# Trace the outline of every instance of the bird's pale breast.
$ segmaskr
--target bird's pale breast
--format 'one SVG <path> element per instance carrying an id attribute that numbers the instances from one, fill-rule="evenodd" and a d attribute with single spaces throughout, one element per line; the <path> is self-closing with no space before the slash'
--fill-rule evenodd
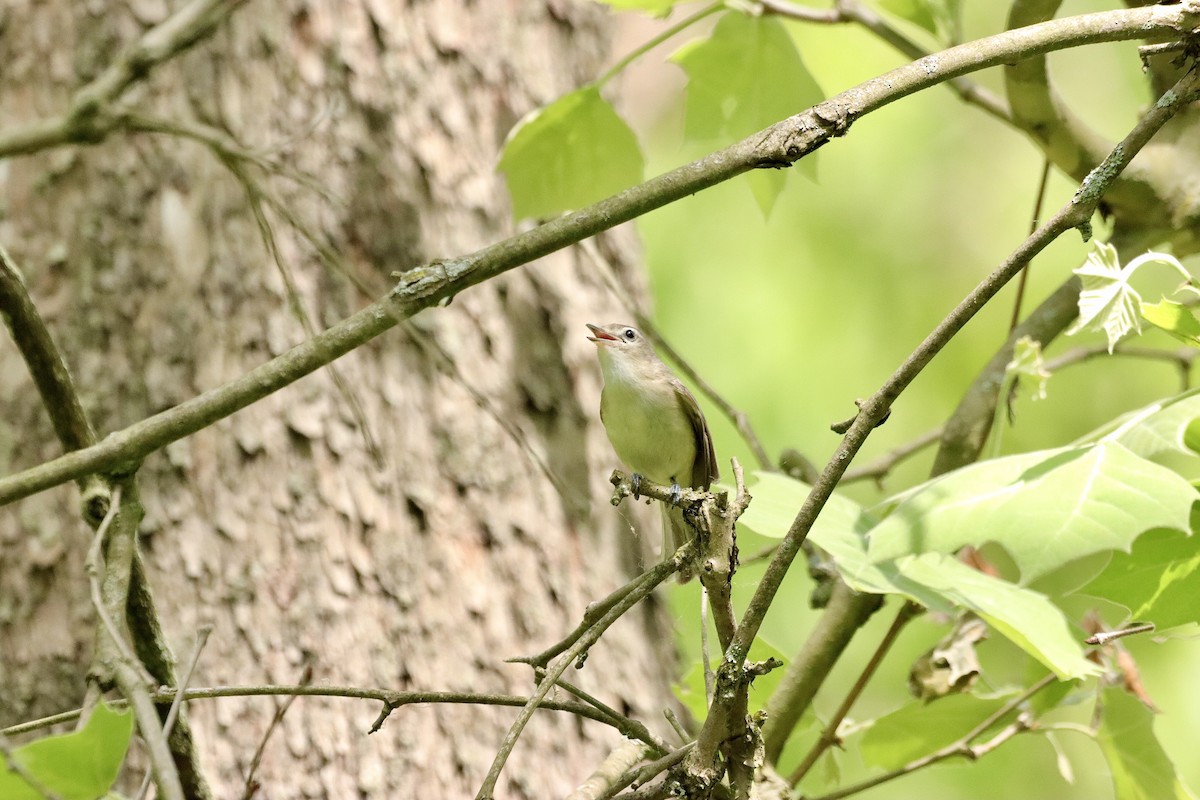
<path id="1" fill-rule="evenodd" d="M 601 411 L 608 437 L 619 458 L 632 470 L 658 483 L 685 485 L 690 482 L 695 456 L 695 435 L 690 421 L 682 409 L 673 387 L 667 382 L 640 383 L 636 386 L 627 380 L 612 380 L 610 375 L 605 384 L 601 399 Z"/>

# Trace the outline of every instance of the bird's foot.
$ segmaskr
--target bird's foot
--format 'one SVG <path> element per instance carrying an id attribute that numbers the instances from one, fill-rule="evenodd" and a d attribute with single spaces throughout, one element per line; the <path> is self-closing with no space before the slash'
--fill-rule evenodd
<path id="1" fill-rule="evenodd" d="M 643 480 L 643 476 L 639 473 L 635 472 L 630 475 L 630 485 L 635 501 L 640 499 L 641 488 Z"/>
<path id="2" fill-rule="evenodd" d="M 678 483 L 672 482 L 670 489 L 670 494 L 671 504 L 674 506 L 679 506 L 682 498 L 682 490 Z"/>

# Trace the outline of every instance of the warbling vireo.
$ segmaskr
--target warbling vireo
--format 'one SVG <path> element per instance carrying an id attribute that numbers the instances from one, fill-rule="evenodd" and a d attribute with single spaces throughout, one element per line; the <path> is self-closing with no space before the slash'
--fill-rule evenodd
<path id="1" fill-rule="evenodd" d="M 649 341 L 635 328 L 626 324 L 588 325 L 593 335 L 588 338 L 597 345 L 603 378 L 600 412 L 609 439 L 618 457 L 636 474 L 677 490 L 682 486 L 706 491 L 719 476 L 711 436 L 704 417 L 695 398 L 658 357 Z M 691 529 L 684 521 L 681 509 L 663 504 L 663 540 L 668 556 L 691 538 Z M 679 572 L 679 582 L 688 582 L 695 574 L 694 568 Z"/>

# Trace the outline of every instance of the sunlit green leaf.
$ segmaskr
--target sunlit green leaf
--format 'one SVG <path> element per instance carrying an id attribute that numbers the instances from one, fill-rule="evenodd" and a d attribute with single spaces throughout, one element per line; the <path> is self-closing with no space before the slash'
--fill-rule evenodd
<path id="1" fill-rule="evenodd" d="M 1130 286 L 1130 280 L 1139 268 L 1147 264 L 1163 264 L 1174 268 L 1185 279 L 1185 286 L 1191 283 L 1191 278 L 1179 261 L 1170 255 L 1149 251 L 1133 259 L 1122 269 L 1116 248 L 1104 242 L 1096 241 L 1084 264 L 1073 271 L 1083 280 L 1079 301 L 1079 320 L 1068 330 L 1068 334 L 1074 334 L 1084 330 L 1105 331 L 1110 353 L 1117 341 L 1130 332 L 1141 333 L 1142 303 L 1140 295 Z"/>
<path id="2" fill-rule="evenodd" d="M 1015 343 L 1013 357 L 1005 369 L 1008 374 L 1017 376 L 1025 379 L 1031 383 L 1033 388 L 1033 398 L 1039 400 L 1046 398 L 1046 383 L 1051 376 L 1045 367 L 1040 343 L 1027 336 L 1023 336 Z"/>
<path id="3" fill-rule="evenodd" d="M 1096 666 L 1082 658 L 1081 648 L 1059 610 L 1042 595 L 978 572 L 949 555 L 933 553 L 881 561 L 869 558 L 864 532 L 873 525 L 873 518 L 854 502 L 835 493 L 821 513 L 808 538 L 828 552 L 834 560 L 844 580 L 858 591 L 906 596 L 931 609 L 945 612 L 966 609 L 974 611 L 1002 634 L 1061 677 L 1080 677 L 1094 673 Z M 807 485 L 776 473 L 757 473 L 749 489 L 754 499 L 738 524 L 764 535 L 782 536 L 808 493 Z"/>
<path id="4" fill-rule="evenodd" d="M 880 8 L 917 25 L 932 33 L 937 33 L 937 22 L 931 0 L 879 0 Z"/>
<path id="5" fill-rule="evenodd" d="M 807 484 L 776 472 L 754 472 L 749 486 L 753 500 L 738 522 L 739 527 L 745 527 L 764 537 L 783 538 L 811 489 Z M 860 505 L 841 494 L 835 492 L 822 510 L 811 535 L 817 535 L 817 529 L 857 530 L 861 532 L 871 527 L 875 521 L 867 515 Z"/>
<path id="6" fill-rule="evenodd" d="M 132 715 L 129 711 L 115 712 L 103 703 L 95 708 L 83 729 L 70 733 L 42 738 L 12 750 L 11 757 L 25 773 L 62 800 L 92 800 L 105 796 L 115 780 L 129 744 L 132 732 Z M 45 800 L 46 793 L 30 786 L 26 780 L 11 771 L 0 760 L 0 798 L 7 800 Z"/>
<path id="7" fill-rule="evenodd" d="M 1140 309 L 1144 319 L 1178 339 L 1190 345 L 1200 347 L 1200 320 L 1191 308 L 1180 303 L 1167 300 L 1163 300 L 1156 304 L 1141 303 Z"/>
<path id="8" fill-rule="evenodd" d="M 1131 331 L 1140 333 L 1140 314 L 1141 296 L 1127 283 L 1132 273 L 1121 268 L 1116 248 L 1106 243 L 1097 240 L 1085 263 L 1074 271 L 1082 280 L 1083 286 L 1078 303 L 1080 317 L 1067 332 L 1070 336 L 1084 330 L 1105 331 L 1110 353 L 1117 341 Z"/>
<path id="9" fill-rule="evenodd" d="M 764 218 L 769 217 L 779 196 L 786 184 L 787 174 L 781 170 L 755 170 L 746 174 L 745 178 Z"/>
<path id="10" fill-rule="evenodd" d="M 1200 453 L 1200 438 L 1188 435 L 1194 420 L 1200 419 L 1200 389 L 1194 389 L 1188 392 L 1154 403 L 1119 417 L 1077 441 L 1076 446 L 1087 442 L 1108 441 L 1119 443 L 1134 453 L 1144 458 L 1154 458 L 1171 452 L 1194 456 Z"/>
<path id="11" fill-rule="evenodd" d="M 634 133 L 602 97 L 596 87 L 589 86 L 564 96 L 527 116 L 510 133 L 497 167 L 505 173 L 516 218 L 539 218 L 582 207 L 616 193 L 641 181 L 643 177 L 643 158 Z"/>
<path id="12" fill-rule="evenodd" d="M 1156 737 L 1153 728 L 1153 713 L 1137 699 L 1120 688 L 1109 688 L 1102 693 L 1103 712 L 1102 723 L 1097 733 L 1097 740 L 1106 759 L 1114 784 L 1116 800 L 1194 800 L 1195 796 L 1181 782 L 1172 763 Z"/>
<path id="13" fill-rule="evenodd" d="M 732 11 L 723 15 L 708 38 L 688 43 L 670 56 L 688 75 L 685 133 L 690 140 L 705 142 L 736 140 L 803 111 L 824 99 L 821 91 L 805 66 L 786 28 L 776 17 L 748 15 Z M 784 183 L 783 172 L 767 177 L 756 176 L 752 188 L 761 209 L 769 210 Z M 798 162 L 802 169 L 815 170 L 815 160 L 811 155 Z"/>
<path id="14" fill-rule="evenodd" d="M 930 704 L 914 701 L 874 721 L 862 738 L 861 753 L 868 764 L 889 770 L 898 768 L 917 758 L 927 755 L 958 740 L 1002 707 L 1007 700 L 1003 697 L 983 698 L 967 694 L 948 695 Z"/>
<path id="15" fill-rule="evenodd" d="M 1086 555 L 1106 550 L 1127 550 L 1140 533 L 1157 526 L 1187 530 L 1190 510 L 1197 494 L 1190 484 L 1174 472 L 1135 455 L 1117 442 L 1102 442 L 1088 446 L 1022 454 L 978 463 L 934 479 L 888 501 L 874 513 L 888 515 L 869 533 L 868 557 L 875 563 L 890 561 L 905 555 L 932 551 L 950 553 L 967 544 L 978 547 L 992 541 L 1003 546 L 1020 569 L 1024 583 Z"/>
<path id="16" fill-rule="evenodd" d="M 1041 594 L 980 572 L 951 556 L 935 553 L 927 553 L 920 556 L 900 559 L 896 567 L 905 580 L 900 586 L 908 588 L 918 584 L 926 592 L 934 592 L 957 607 L 971 610 L 987 622 L 989 626 L 1036 659 L 1062 679 L 1080 678 L 1098 673 L 1098 666 L 1084 658 L 1082 647 L 1059 609 Z"/>
<path id="17" fill-rule="evenodd" d="M 1200 537 L 1173 530 L 1155 530 L 1146 533 L 1136 541 L 1131 552 L 1116 554 L 1106 569 L 1094 580 L 1082 589 L 1082 593 L 1105 598 L 1130 608 L 1132 620 L 1152 622 L 1161 629 L 1200 621 Z"/>

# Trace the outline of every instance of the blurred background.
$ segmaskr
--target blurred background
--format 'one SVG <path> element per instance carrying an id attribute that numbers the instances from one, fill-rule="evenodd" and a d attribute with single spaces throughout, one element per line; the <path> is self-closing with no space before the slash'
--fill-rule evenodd
<path id="1" fill-rule="evenodd" d="M 747 414 L 773 460 L 785 448 L 796 448 L 821 467 L 840 441 L 828 426 L 853 414 L 853 400 L 873 393 L 953 306 L 1028 234 L 1043 162 L 1040 153 L 1024 136 L 939 87 L 901 100 L 858 121 L 846 136 L 819 150 L 816 183 L 793 170 L 770 218 L 764 219 L 743 176 L 638 220 L 654 295 L 654 318 L 674 347 L 732 404 Z M 1054 749 L 1042 734 L 1021 735 L 978 763 L 947 762 L 866 792 L 870 798 L 1111 798 L 1111 781 L 1096 744 L 1077 732 L 1054 734 L 1073 772 L 1073 784 L 1060 775 Z M 1053 375 L 1044 401 L 1019 396 L 1014 423 L 1003 437 L 1003 453 L 1064 445 L 1114 416 L 1181 390 L 1181 374 L 1168 363 L 1117 358 L 1091 360 Z M 900 398 L 888 423 L 872 435 L 856 464 L 867 462 L 939 426 L 1006 335 L 1015 297 L 1014 282 L 968 325 Z M 641 137 L 652 176 L 714 149 L 683 144 L 684 74 L 665 57 L 712 25 L 707 21 L 636 62 L 621 79 L 612 98 Z M 1112 140 L 1120 139 L 1152 99 L 1142 76 L 1135 42 L 1081 48 L 1050 56 L 1051 72 L 1074 109 Z M 1200 701 L 1188 678 L 1200 667 L 1200 641 L 1175 639 L 1162 644 L 1144 636 L 1128 641 L 1159 714 L 1155 729 L 1187 783 L 1200 786 L 1200 760 L 1193 758 Z M 908 61 L 858 25 L 787 24 L 802 56 L 827 98 Z M 946 633 L 945 622 L 922 617 L 911 625 L 850 717 L 866 720 L 912 700 L 903 679 L 911 663 Z M 808 607 L 809 579 L 797 568 L 768 619 L 762 636 L 785 654 L 795 654 L 817 617 Z M 1023 309 L 1028 312 L 1067 277 L 1090 250 L 1077 234 L 1062 237 L 1033 262 Z M 883 610 L 857 637 L 816 703 L 826 715 L 836 706 L 889 624 L 893 611 Z M 864 481 L 845 489 L 855 500 L 870 505 L 929 476 L 931 449 L 899 466 L 880 487 Z M 1022 683 L 1024 662 L 1015 649 L 994 637 L 984 644 L 983 690 Z M 731 455 L 750 469 L 755 462 L 730 421 L 702 396 L 725 477 Z M 963 0 L 965 41 L 1002 31 L 1008 3 Z M 613 50 L 617 59 L 667 26 L 666 22 L 627 12 Z M 696 657 L 698 588 L 678 589 L 674 608 L 686 651 Z M 1076 187 L 1052 172 L 1042 218 L 1055 213 Z M 853 782 L 873 772 L 839 752 L 840 784 Z M 1118 2 L 1064 2 L 1060 16 L 1114 8 Z M 738 574 L 744 604 L 763 568 L 751 565 Z M 1001 76 L 995 68 L 971 77 L 1003 96 Z M 1086 725 L 1092 712 L 1090 698 L 1060 716 Z M 1071 336 L 1052 345 L 1049 356 L 1097 339 Z M 932 50 L 936 44 L 920 30 L 897 21 L 897 27 Z M 768 543 L 743 534 L 741 552 L 752 555 Z M 1139 344 L 1175 347 L 1166 336 L 1150 333 Z M 816 769 L 805 785 L 817 795 L 823 782 Z M 804 751 L 793 741 L 785 771 Z M 693 7 L 679 7 L 671 19 L 681 19 Z M 1163 273 L 1164 287 L 1178 282 Z"/>

